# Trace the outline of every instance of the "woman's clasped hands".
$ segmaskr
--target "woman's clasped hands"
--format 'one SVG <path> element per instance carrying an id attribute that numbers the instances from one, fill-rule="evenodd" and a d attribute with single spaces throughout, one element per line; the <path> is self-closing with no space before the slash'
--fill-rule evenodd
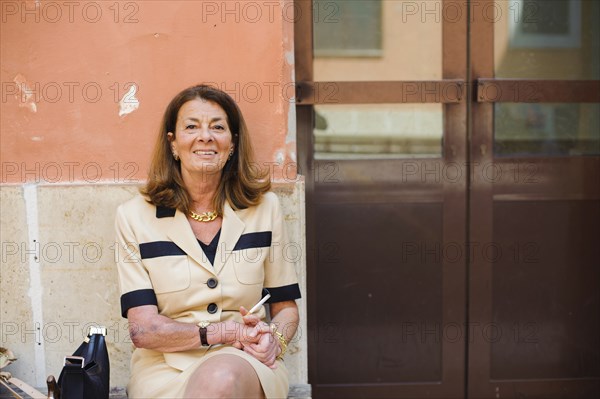
<path id="1" fill-rule="evenodd" d="M 240 311 L 243 318 L 245 328 L 240 329 L 245 332 L 240 335 L 239 340 L 233 343 L 233 346 L 248 353 L 264 364 L 271 368 L 277 368 L 276 360 L 281 351 L 278 339 L 275 338 L 271 326 L 263 321 L 255 314 L 248 314 L 248 310 L 241 306 Z"/>

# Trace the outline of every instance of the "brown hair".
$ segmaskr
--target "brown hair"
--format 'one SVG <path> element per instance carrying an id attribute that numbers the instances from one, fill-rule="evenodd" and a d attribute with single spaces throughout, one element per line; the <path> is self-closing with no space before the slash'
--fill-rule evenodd
<path id="1" fill-rule="evenodd" d="M 260 202 L 262 194 L 271 189 L 271 183 L 267 175 L 268 171 L 262 173 L 253 161 L 253 153 L 247 127 L 240 109 L 232 98 L 226 93 L 214 87 L 206 85 L 197 85 L 186 89 L 175 96 L 166 108 L 159 131 L 153 154 L 146 185 L 139 190 L 154 205 L 178 209 L 187 214 L 190 210 L 191 199 L 184 185 L 180 167 L 180 162 L 175 160 L 172 154 L 170 143 L 167 136 L 168 132 L 175 134 L 177 117 L 180 109 L 186 102 L 196 99 L 200 99 L 218 104 L 226 113 L 229 127 L 231 132 L 235 150 L 231 158 L 225 164 L 221 174 L 221 178 L 213 202 L 214 209 L 222 215 L 225 200 L 235 209 L 243 209 L 256 205 Z"/>

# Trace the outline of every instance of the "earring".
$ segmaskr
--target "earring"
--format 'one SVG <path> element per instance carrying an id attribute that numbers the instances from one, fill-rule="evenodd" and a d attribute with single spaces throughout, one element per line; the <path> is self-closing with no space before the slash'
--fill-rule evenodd
<path id="1" fill-rule="evenodd" d="M 234 151 L 234 149 L 232 148 L 229 153 L 228 160 L 232 158 Z"/>
<path id="2" fill-rule="evenodd" d="M 173 158 L 177 161 L 179 161 L 179 156 L 175 153 L 173 153 Z"/>

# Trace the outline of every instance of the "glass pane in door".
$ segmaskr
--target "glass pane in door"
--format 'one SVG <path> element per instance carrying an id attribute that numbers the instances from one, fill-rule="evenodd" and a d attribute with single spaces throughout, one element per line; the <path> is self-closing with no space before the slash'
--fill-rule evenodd
<path id="1" fill-rule="evenodd" d="M 600 154 L 600 104 L 596 103 L 495 103 L 494 123 L 495 127 L 494 148 L 495 154 L 499 156 L 522 155 L 539 155 L 568 156 Z"/>
<path id="2" fill-rule="evenodd" d="M 600 2 L 583 0 L 510 0 L 493 3 L 497 9 L 494 34 L 495 46 L 495 78 L 554 80 L 600 80 Z M 587 155 L 600 153 L 600 104 L 496 103 L 494 107 L 495 113 L 495 155 L 509 155 L 522 154 L 563 156 L 568 155 Z M 524 88 L 535 94 L 535 84 Z"/>
<path id="3" fill-rule="evenodd" d="M 582 80 L 600 79 L 600 2 L 583 0 L 509 0 L 494 2 L 496 13 L 494 37 L 495 61 L 495 78 L 503 78 Z"/>
<path id="4" fill-rule="evenodd" d="M 360 159 L 369 158 L 374 159 L 422 156 L 440 156 L 442 146 L 443 124 L 442 104 L 377 104 L 373 105 L 315 105 L 315 159 Z"/>
<path id="5" fill-rule="evenodd" d="M 314 41 L 314 81 L 433 80 L 442 78 L 442 18 L 445 14 L 442 0 L 413 1 L 353 0 L 320 0 L 313 3 Z"/>

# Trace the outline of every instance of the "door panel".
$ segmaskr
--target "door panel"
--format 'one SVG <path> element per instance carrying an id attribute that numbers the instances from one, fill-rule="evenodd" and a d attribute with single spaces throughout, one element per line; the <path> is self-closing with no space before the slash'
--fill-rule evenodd
<path id="1" fill-rule="evenodd" d="M 324 384 L 394 384 L 406 382 L 441 381 L 442 309 L 442 258 L 432 253 L 428 262 L 423 262 L 422 246 L 429 242 L 441 242 L 442 208 L 441 203 L 419 204 L 380 200 L 376 202 L 366 202 L 358 198 L 356 203 L 320 202 L 316 207 L 317 231 L 322 240 L 336 239 L 323 246 L 318 265 L 322 273 L 317 285 L 317 296 L 331 299 L 321 302 L 318 317 L 318 326 L 327 326 L 324 332 L 326 344 L 320 346 L 317 366 L 321 371 L 319 381 Z"/>
<path id="2" fill-rule="evenodd" d="M 593 244 L 591 237 L 600 237 L 600 202 L 592 200 L 508 201 L 494 201 L 494 236 L 499 247 L 506 251 L 494 254 L 492 281 L 492 324 L 497 327 L 495 336 L 491 338 L 491 361 L 490 376 L 492 380 L 586 378 L 600 375 L 600 361 L 597 350 L 599 329 L 597 312 L 600 307 L 598 288 L 600 273 L 597 262 L 600 257 L 600 246 Z"/>

